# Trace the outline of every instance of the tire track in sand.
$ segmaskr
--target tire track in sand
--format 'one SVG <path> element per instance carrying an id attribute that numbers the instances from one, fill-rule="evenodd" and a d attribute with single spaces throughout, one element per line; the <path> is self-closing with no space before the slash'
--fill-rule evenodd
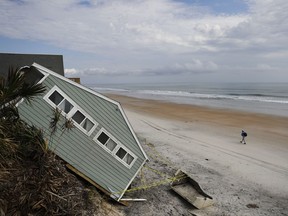
<path id="1" fill-rule="evenodd" d="M 262 167 L 278 173 L 283 174 L 288 177 L 288 168 L 274 164 L 271 163 L 263 160 L 257 159 L 247 155 L 234 151 L 218 146 L 212 144 L 195 138 L 175 133 L 176 132 L 169 131 L 169 130 L 149 121 L 145 120 L 140 120 L 143 122 L 156 130 L 171 136 L 190 142 L 193 141 L 204 147 L 213 149 L 221 152 L 231 156 L 237 158 L 247 161 L 248 161 Z"/>

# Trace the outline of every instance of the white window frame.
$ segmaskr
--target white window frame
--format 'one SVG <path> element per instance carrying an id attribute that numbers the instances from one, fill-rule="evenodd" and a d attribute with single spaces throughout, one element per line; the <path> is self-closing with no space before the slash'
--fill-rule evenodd
<path id="1" fill-rule="evenodd" d="M 57 86 L 54 86 L 53 88 L 48 91 L 48 93 L 42 98 L 46 101 L 53 107 L 56 108 L 56 107 L 59 108 L 58 106 L 62 103 L 59 103 L 59 105 L 54 104 L 49 98 L 52 94 L 56 91 L 64 97 L 67 101 L 73 105 L 73 108 L 66 114 L 64 111 L 60 109 L 62 115 L 67 117 L 69 119 L 71 118 L 75 126 L 83 132 L 89 136 L 91 135 L 99 124 L 90 116 L 84 111 L 69 97 Z M 85 117 L 83 121 L 81 123 L 87 118 L 95 125 L 88 131 L 86 130 L 72 118 L 73 116 L 77 111 L 80 111 Z"/>
<path id="2" fill-rule="evenodd" d="M 93 139 L 93 140 L 116 159 L 120 162 L 125 166 L 130 169 L 133 165 L 137 159 L 138 157 L 129 150 L 121 143 L 106 130 L 103 128 L 101 128 L 98 132 Z M 110 140 L 109 139 L 113 140 L 116 144 L 116 146 L 112 152 L 110 149 L 109 149 L 97 139 L 100 135 L 103 131 L 109 138 L 106 143 Z M 116 154 L 120 148 L 122 148 L 129 154 L 134 158 L 132 162 L 131 162 L 129 166 L 125 161 L 118 157 Z"/>

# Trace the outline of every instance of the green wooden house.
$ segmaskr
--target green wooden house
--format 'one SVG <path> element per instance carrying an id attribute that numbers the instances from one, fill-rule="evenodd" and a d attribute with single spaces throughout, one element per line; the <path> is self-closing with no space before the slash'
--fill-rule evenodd
<path id="1" fill-rule="evenodd" d="M 123 109 L 119 103 L 62 76 L 34 62 L 30 68 L 30 72 L 34 80 L 46 86 L 46 92 L 42 95 L 37 97 L 30 105 L 21 101 L 18 105 L 20 115 L 23 119 L 39 128 L 43 129 L 45 137 L 49 143 L 49 148 L 65 161 L 80 175 L 91 181 L 115 200 L 120 201 L 125 192 L 142 167 L 148 159 L 124 113 Z M 50 122 L 54 115 L 57 107 L 61 112 L 61 117 L 56 132 L 51 135 Z M 72 129 L 64 128 L 69 122 L 73 125 Z"/>

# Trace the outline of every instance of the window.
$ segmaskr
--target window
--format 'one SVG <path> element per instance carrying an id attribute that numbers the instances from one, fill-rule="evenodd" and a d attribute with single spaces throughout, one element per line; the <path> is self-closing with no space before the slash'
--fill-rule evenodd
<path id="1" fill-rule="evenodd" d="M 72 117 L 72 119 L 84 129 L 88 132 L 89 131 L 91 130 L 94 125 L 91 120 L 90 120 L 82 113 L 78 110 L 77 110 L 75 114 Z"/>
<path id="2" fill-rule="evenodd" d="M 97 126 L 97 123 L 78 107 L 76 103 L 75 103 L 68 97 L 56 86 L 54 86 L 44 97 L 44 98 L 51 106 L 56 107 L 62 110 L 62 114 L 65 113 L 67 118 L 72 118 L 75 124 L 80 130 L 89 135 L 90 135 Z"/>
<path id="3" fill-rule="evenodd" d="M 81 125 L 86 131 L 90 131 L 93 127 L 95 125 L 91 122 L 93 121 L 90 121 L 87 117 L 81 124 Z"/>
<path id="4" fill-rule="evenodd" d="M 117 156 L 121 159 L 127 164 L 130 165 L 134 159 L 135 158 L 128 153 L 121 147 L 120 147 L 116 154 L 116 156 Z"/>
<path id="5" fill-rule="evenodd" d="M 106 145 L 109 150 L 113 151 L 117 145 L 112 139 L 109 139 L 109 140 Z"/>
<path id="6" fill-rule="evenodd" d="M 65 99 L 59 104 L 61 105 L 57 106 L 67 114 L 73 109 L 73 105 L 68 101 Z"/>
<path id="7" fill-rule="evenodd" d="M 55 91 L 50 95 L 49 99 L 56 105 L 56 106 L 67 114 L 73 109 L 73 105 L 68 101 L 65 99 L 64 98 L 59 92 Z"/>
<path id="8" fill-rule="evenodd" d="M 136 158 L 136 156 L 132 156 L 134 155 L 128 151 L 130 150 L 127 149 L 120 143 L 107 132 L 102 128 L 95 137 L 94 140 L 95 141 L 103 148 L 108 152 L 115 158 L 123 164 L 129 168 L 132 166 Z"/>
<path id="9" fill-rule="evenodd" d="M 53 94 L 51 94 L 49 98 L 55 105 L 59 105 L 59 103 L 65 98 L 56 91 L 54 91 Z"/>
<path id="10" fill-rule="evenodd" d="M 120 159 L 123 159 L 127 152 L 122 148 L 119 148 L 119 149 L 116 154 Z"/>
<path id="11" fill-rule="evenodd" d="M 104 132 L 102 132 L 97 139 L 104 145 L 105 145 L 109 138 Z"/>
<path id="12" fill-rule="evenodd" d="M 112 152 L 115 148 L 117 145 L 114 141 L 107 136 L 103 131 L 98 137 L 97 140 L 102 144 L 108 149 Z"/>
<path id="13" fill-rule="evenodd" d="M 82 124 L 81 123 L 85 118 L 85 116 L 79 111 L 78 111 L 73 115 L 72 119 L 78 123 L 78 124 Z"/>
<path id="14" fill-rule="evenodd" d="M 131 164 L 134 159 L 133 155 L 132 157 L 128 152 L 126 156 L 124 159 L 124 160 L 129 166 Z"/>

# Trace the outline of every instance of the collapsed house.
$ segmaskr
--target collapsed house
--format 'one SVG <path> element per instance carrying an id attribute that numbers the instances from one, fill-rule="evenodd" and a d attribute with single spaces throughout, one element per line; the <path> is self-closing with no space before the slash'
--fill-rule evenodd
<path id="1" fill-rule="evenodd" d="M 120 201 L 125 192 L 142 167 L 148 159 L 146 154 L 140 144 L 120 104 L 94 91 L 68 79 L 38 64 L 34 63 L 29 68 L 28 82 L 34 82 L 41 83 L 47 88 L 44 94 L 36 97 L 32 104 L 28 104 L 23 101 L 18 103 L 18 108 L 21 118 L 30 124 L 42 129 L 50 150 L 54 151 L 61 158 L 68 163 L 70 168 L 78 174 L 91 182 L 104 192 L 108 194 L 115 200 Z M 51 133 L 51 118 L 52 120 L 57 112 L 61 113 L 59 121 Z"/>

